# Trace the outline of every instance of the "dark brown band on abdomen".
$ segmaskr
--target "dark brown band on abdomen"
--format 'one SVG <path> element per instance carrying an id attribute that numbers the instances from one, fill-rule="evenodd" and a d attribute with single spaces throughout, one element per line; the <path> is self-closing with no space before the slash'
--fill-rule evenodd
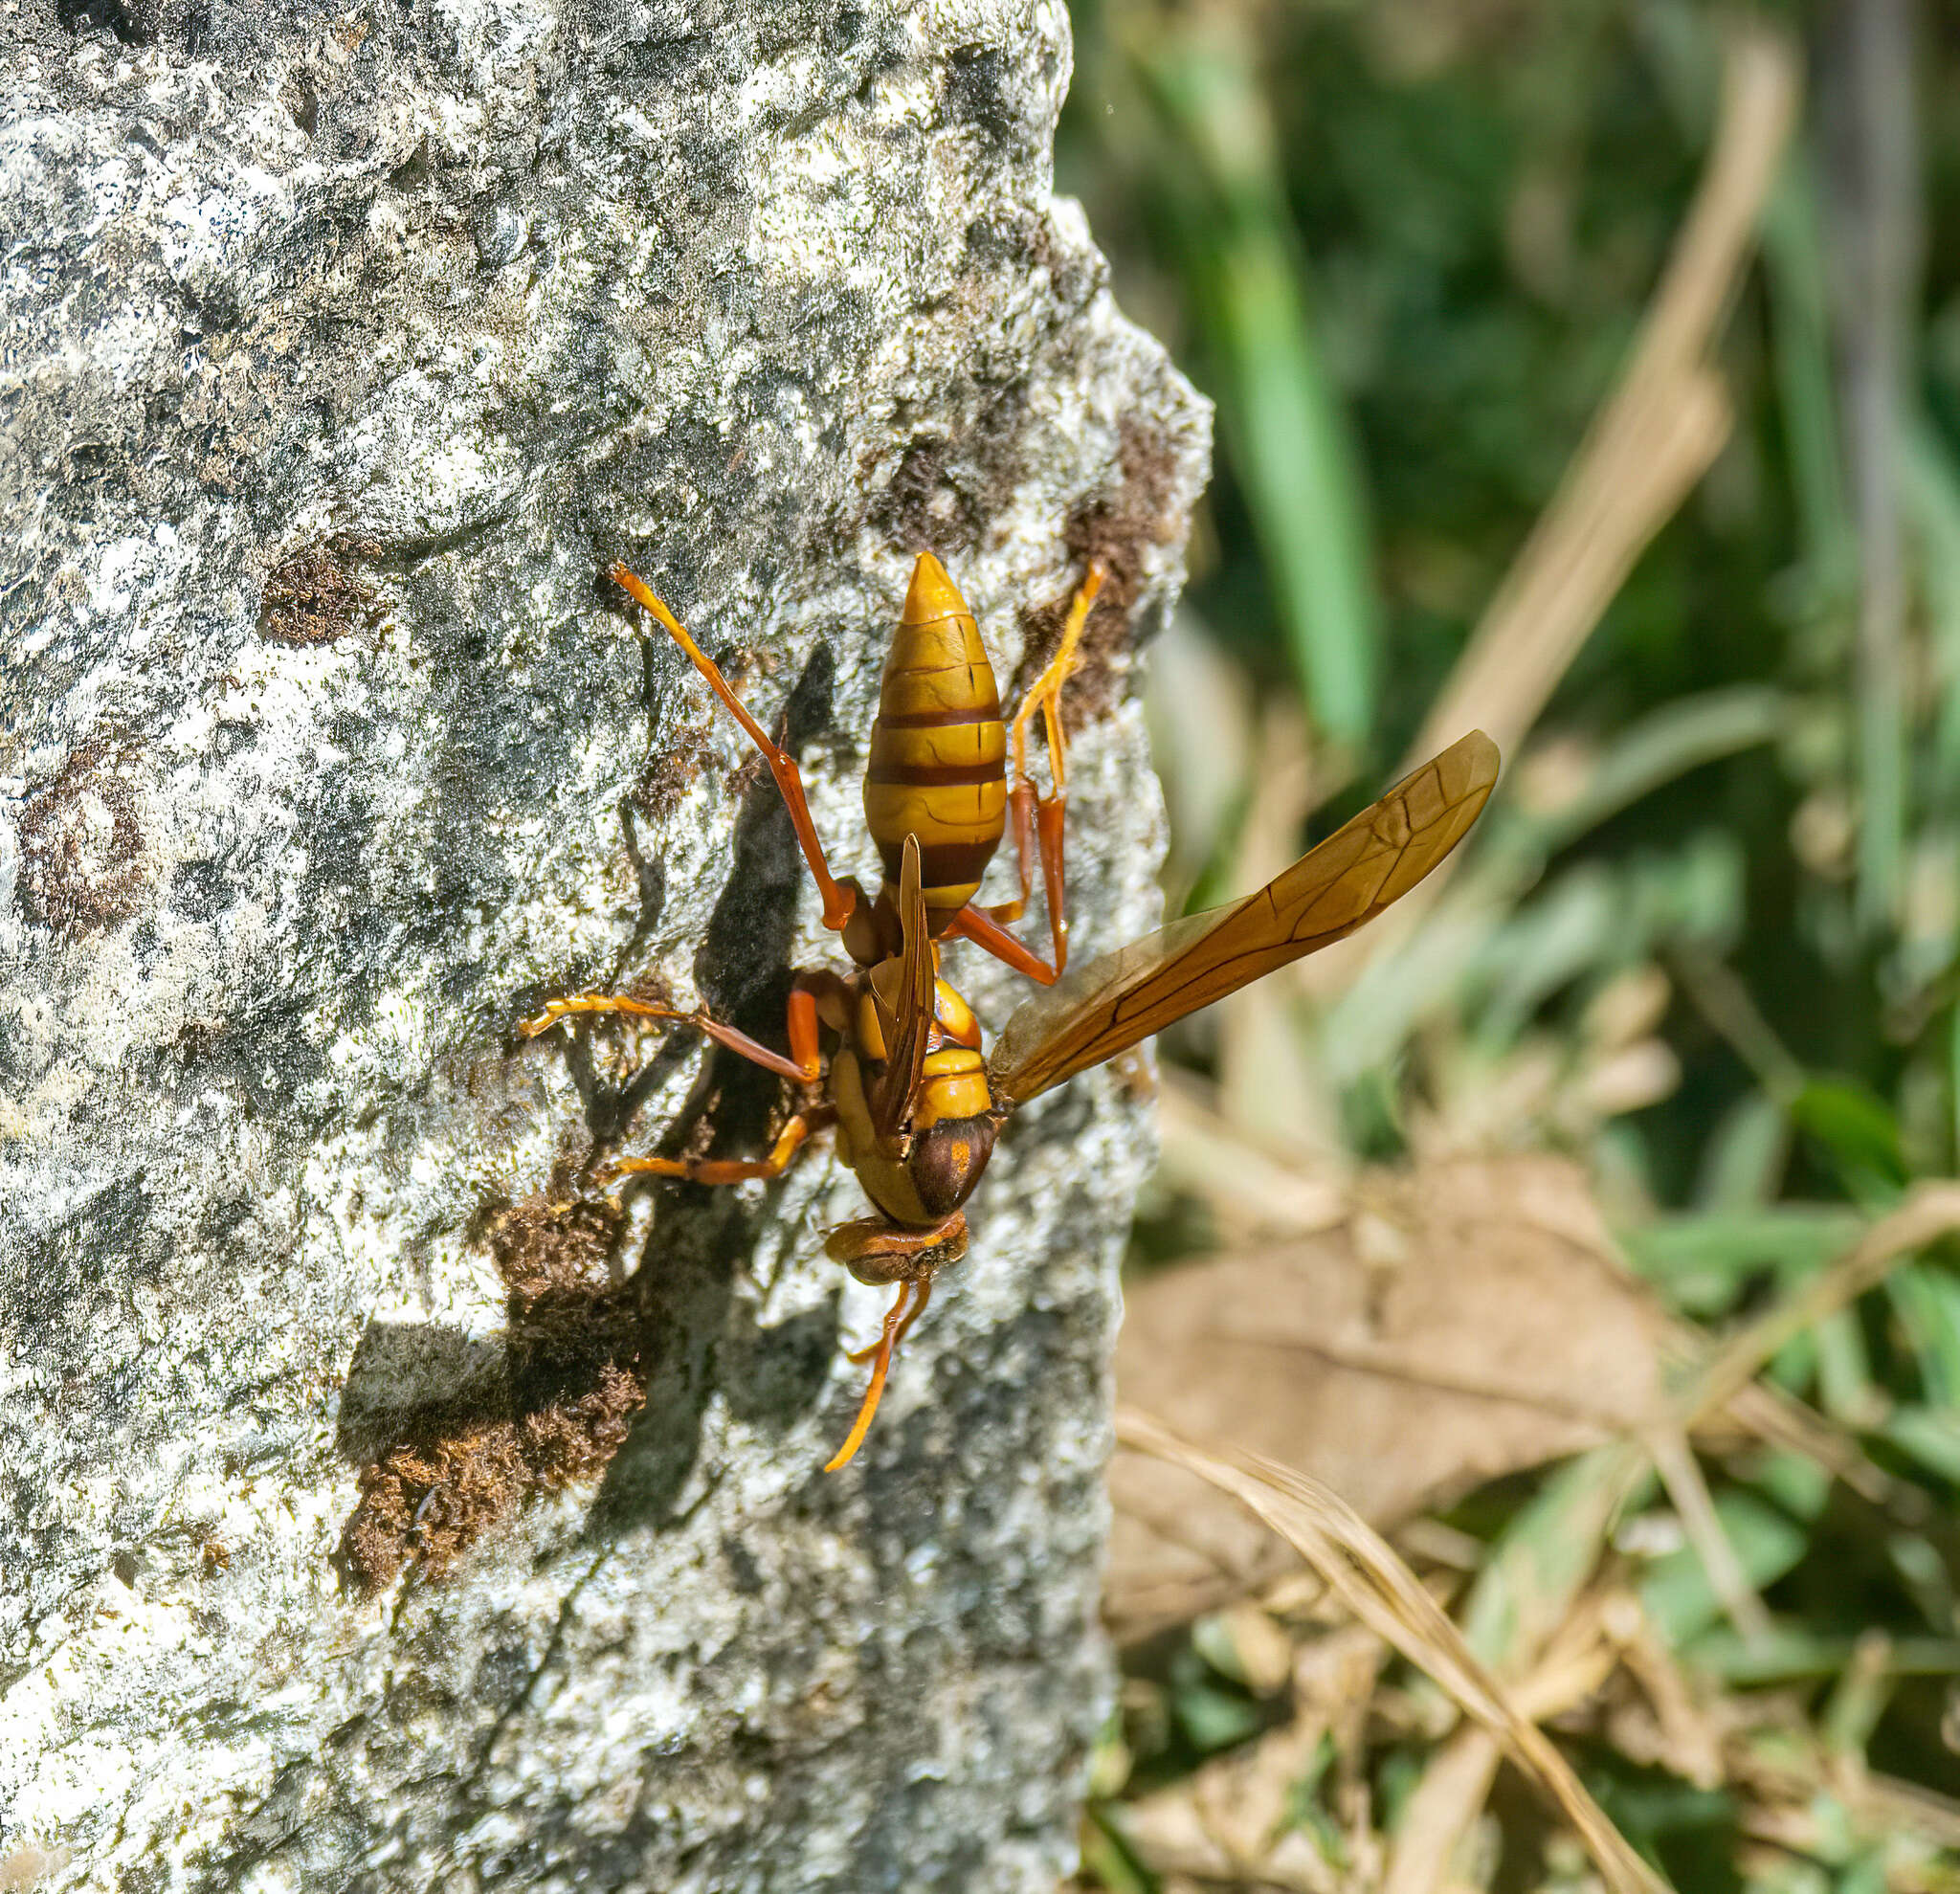
<path id="1" fill-rule="evenodd" d="M 1006 814 L 1006 742 L 996 681 L 975 621 L 937 561 L 922 554 L 885 664 L 863 785 L 865 816 L 890 882 L 897 883 L 906 836 L 916 836 L 921 852 L 921 878 L 936 935 L 975 892 L 1004 833 Z"/>
<path id="2" fill-rule="evenodd" d="M 964 843 L 948 842 L 923 845 L 921 852 L 921 879 L 927 892 L 928 905 L 933 892 L 978 882 L 998 846 L 997 838 L 984 841 Z"/>
<path id="3" fill-rule="evenodd" d="M 969 764 L 931 764 L 898 761 L 875 760 L 867 766 L 864 781 L 869 785 L 907 787 L 922 789 L 944 787 L 970 787 L 1005 781 L 1002 762 L 991 760 Z"/>
<path id="4" fill-rule="evenodd" d="M 895 712 L 880 710 L 877 722 L 886 729 L 914 729 L 950 727 L 970 723 L 1000 721 L 1000 709 L 997 697 L 991 697 L 972 707 L 961 706 L 925 711 Z"/>

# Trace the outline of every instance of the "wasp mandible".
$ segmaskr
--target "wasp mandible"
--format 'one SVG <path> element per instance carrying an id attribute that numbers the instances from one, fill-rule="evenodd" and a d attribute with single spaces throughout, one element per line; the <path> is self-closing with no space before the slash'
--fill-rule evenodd
<path id="1" fill-rule="evenodd" d="M 821 1094 L 793 1112 L 763 1159 L 625 1157 L 603 1169 L 602 1181 L 647 1173 L 715 1185 L 782 1175 L 813 1132 L 835 1126 L 837 1155 L 855 1171 L 878 1214 L 833 1230 L 825 1247 L 862 1282 L 898 1287 L 877 1345 L 850 1357 L 875 1364 L 851 1433 L 824 1470 L 836 1471 L 855 1456 L 875 1415 L 898 1345 L 926 1307 L 935 1277 L 967 1252 L 966 1202 L 985 1170 L 1003 1120 L 1019 1104 L 1272 970 L 1353 931 L 1422 880 L 1466 835 L 1496 783 L 1500 754 L 1482 731 L 1466 734 L 1254 894 L 1148 935 L 1068 975 L 1063 836 L 1067 750 L 1058 706 L 1104 573 L 1092 563 L 1071 605 L 1057 650 L 1008 724 L 976 621 L 936 557 L 920 553 L 884 670 L 862 792 L 866 820 L 885 871 L 879 895 L 831 874 L 793 759 L 768 736 L 711 660 L 653 591 L 621 563 L 608 574 L 665 629 L 757 746 L 779 787 L 822 902 L 823 925 L 840 935 L 855 969 L 797 972 L 788 1000 L 786 1056 L 705 1014 L 615 994 L 583 993 L 552 1002 L 519 1028 L 528 1037 L 573 1014 L 630 1014 L 688 1024 L 753 1063 Z M 974 1012 L 939 971 L 941 943 L 965 938 L 1046 988 L 1013 1012 L 986 1059 Z M 989 907 L 974 899 L 1012 820 L 1019 897 Z M 1008 929 L 1027 912 L 1039 861 L 1053 958 L 1045 960 Z M 1038 714 L 1047 737 L 1051 791 L 1040 795 L 1028 770 L 1027 731 Z"/>

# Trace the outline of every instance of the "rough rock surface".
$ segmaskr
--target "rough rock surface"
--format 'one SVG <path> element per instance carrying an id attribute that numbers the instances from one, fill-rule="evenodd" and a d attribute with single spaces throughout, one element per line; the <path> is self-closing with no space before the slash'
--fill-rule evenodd
<path id="1" fill-rule="evenodd" d="M 0 11 L 0 1884 L 127 1889 L 1041 1889 L 1068 1863 L 1084 1750 L 1107 1705 L 1093 1619 L 1115 1266 L 1148 1121 L 1120 1074 L 1093 1074 L 1014 1120 L 972 1213 L 976 1240 L 905 1352 L 865 1455 L 823 1477 L 861 1387 L 839 1348 L 871 1333 L 883 1302 L 822 1258 L 822 1229 L 865 1206 L 826 1149 L 773 1186 L 635 1191 L 612 1214 L 576 1173 L 597 1150 L 761 1148 L 781 1090 L 673 1034 L 605 1031 L 518 1044 L 512 1021 L 552 992 L 639 979 L 774 1037 L 790 969 L 832 955 L 774 791 L 692 674 L 596 575 L 625 556 L 730 663 L 765 724 L 786 724 L 839 868 L 871 872 L 857 794 L 882 650 L 917 546 L 938 548 L 969 594 L 1009 685 L 1095 552 L 1112 564 L 1073 752 L 1072 901 L 1084 954 L 1149 924 L 1159 821 L 1126 657 L 1169 607 L 1207 439 L 1202 406 L 1114 308 L 1080 214 L 1050 197 L 1049 143 L 1070 63 L 1061 0 L 10 0 Z M 964 948 L 956 969 L 995 1027 L 1020 983 Z"/>

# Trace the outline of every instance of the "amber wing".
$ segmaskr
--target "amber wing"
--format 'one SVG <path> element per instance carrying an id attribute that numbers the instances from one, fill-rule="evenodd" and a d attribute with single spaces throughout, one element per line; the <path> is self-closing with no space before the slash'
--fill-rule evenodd
<path id="1" fill-rule="evenodd" d="M 874 1126 L 882 1148 L 895 1151 L 910 1114 L 923 1070 L 927 1036 L 934 1015 L 936 976 L 922 876 L 920 845 L 915 835 L 904 839 L 898 906 L 902 932 L 900 973 L 895 990 L 878 999 L 889 1058 L 873 1104 Z"/>
<path id="2" fill-rule="evenodd" d="M 1022 1102 L 1138 1043 L 1170 1023 L 1355 930 L 1407 892 L 1445 858 L 1473 825 L 1496 782 L 1501 757 L 1493 741 L 1475 730 L 1420 768 L 1261 889 L 1234 903 L 1187 918 L 1097 960 L 1019 1007 L 1005 1026 L 989 1062 L 990 1088 L 1003 1105 Z"/>

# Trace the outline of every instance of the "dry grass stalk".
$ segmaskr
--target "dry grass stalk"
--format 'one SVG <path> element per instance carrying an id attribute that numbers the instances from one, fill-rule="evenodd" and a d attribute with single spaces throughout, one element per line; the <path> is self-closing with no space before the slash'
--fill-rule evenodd
<path id="1" fill-rule="evenodd" d="M 1943 1180 L 1917 1185 L 1898 1209 L 1870 1227 L 1852 1249 L 1786 1300 L 1777 1304 L 1733 1336 L 1698 1370 L 1680 1409 L 1682 1423 L 1688 1428 L 1735 1400 L 1762 1370 L 1791 1340 L 1880 1284 L 1901 1262 L 1944 1236 L 1960 1231 L 1960 1182 Z"/>
<path id="2" fill-rule="evenodd" d="M 1908 1482 L 1900 1480 L 1875 1463 L 1840 1425 L 1827 1418 L 1774 1383 L 1753 1382 L 1726 1404 L 1721 1416 L 1753 1438 L 1811 1459 L 1849 1490 L 1900 1519 L 1923 1525 L 1926 1508 L 1924 1495 Z"/>
<path id="3" fill-rule="evenodd" d="M 1656 1470 L 1727 1617 L 1747 1641 L 1759 1647 L 1770 1638 L 1771 1626 L 1768 1611 L 1748 1580 L 1743 1565 L 1723 1527 L 1712 1498 L 1684 1431 L 1663 1426 L 1649 1432 L 1645 1444 Z"/>
<path id="4" fill-rule="evenodd" d="M 1317 1232 L 1266 1237 L 1133 1283 L 1116 1367 L 1121 1395 L 1190 1436 L 1259 1452 L 1325 1480 L 1383 1530 L 1497 1475 L 1636 1436 L 1667 1415 L 1667 1387 L 1655 1343 L 1667 1332 L 1643 1290 L 1623 1273 L 1583 1176 L 1567 1161 L 1542 1156 L 1455 1160 L 1400 1172 L 1366 1171 L 1319 1197 L 1296 1171 L 1297 1227 L 1312 1216 Z M 1125 1642 L 1258 1590 L 1284 1561 L 1283 1549 L 1229 1501 L 1193 1477 L 1120 1454 L 1109 1476 L 1116 1514 L 1103 1602 L 1113 1632 Z M 1240 1176 L 1239 1149 L 1198 1102 L 1192 1107 L 1214 1130 L 1185 1174 L 1210 1170 L 1214 1187 Z M 1240 1218 L 1278 1232 L 1287 1223 L 1286 1170 L 1274 1164 L 1258 1208 Z"/>
<path id="5" fill-rule="evenodd" d="M 1580 456 L 1485 613 L 1450 683 L 1426 721 L 1408 760 L 1417 762 L 1436 749 L 1438 730 L 1486 726 L 1507 754 L 1513 754 L 1647 543 L 1678 507 L 1726 441 L 1734 418 L 1725 387 L 1714 370 L 1690 367 L 1666 385 L 1639 378 L 1637 363 L 1580 450 Z"/>
<path id="6" fill-rule="evenodd" d="M 1608 1739 L 1628 1759 L 1663 1769 L 1699 1789 L 1711 1792 L 1728 1779 L 1723 1749 L 1725 1731 L 1735 1721 L 1726 1703 L 1718 1699 L 1712 1705 L 1690 1681 L 1663 1638 L 1636 1604 L 1637 1618 L 1618 1654 L 1626 1675 L 1637 1688 L 1638 1696 L 1606 1720 Z"/>
<path id="7" fill-rule="evenodd" d="M 1737 292 L 1752 246 L 1757 218 L 1776 177 L 1800 94 L 1798 58 L 1787 35 L 1761 23 L 1736 27 L 1725 69 L 1724 100 L 1713 153 L 1624 375 L 1591 428 L 1561 485 L 1493 597 L 1454 674 L 1409 753 L 1408 769 L 1469 727 L 1482 727 L 1512 757 L 1641 552 L 1700 479 L 1727 438 L 1733 417 L 1724 383 L 1705 360 Z M 1364 967 L 1404 942 L 1447 883 L 1455 863 L 1446 863 L 1376 925 L 1301 965 L 1309 991 L 1323 995 L 1346 989 Z"/>
<path id="8" fill-rule="evenodd" d="M 1435 1681 L 1557 1805 L 1583 1839 L 1613 1894 L 1659 1894 L 1667 1885 L 1640 1860 L 1584 1789 L 1559 1751 L 1520 1710 L 1465 1643 L 1460 1634 L 1392 1549 L 1327 1486 L 1259 1456 L 1231 1452 L 1222 1456 L 1187 1441 L 1138 1409 L 1119 1406 L 1115 1423 L 1120 1443 L 1184 1468 L 1227 1493 L 1292 1546 L 1357 1618 Z"/>
<path id="9" fill-rule="evenodd" d="M 1867 1769 L 1860 1758 L 1848 1759 L 1830 1751 L 1814 1729 L 1792 1713 L 1754 1722 L 1738 1719 L 1725 1736 L 1724 1766 L 1727 1779 L 1750 1797 L 1740 1817 L 1746 1832 L 1773 1837 L 1793 1853 L 1815 1853 L 1831 1844 L 1818 1832 L 1818 1799 L 1836 1804 L 1854 1831 L 1864 1836 L 1912 1839 L 1924 1847 L 1960 1853 L 1960 1802 L 1937 1791 Z M 1943 1886 L 1945 1883 L 1887 1880 L 1892 1886 Z"/>
<path id="10" fill-rule="evenodd" d="M 1498 1737 L 1475 1723 L 1456 1730 L 1426 1763 L 1421 1779 L 1403 1809 L 1382 1885 L 1382 1894 L 1429 1894 L 1454 1884 L 1456 1862 L 1463 1841 L 1486 1803 L 1503 1749 Z M 1537 1724 L 1585 1702 L 1606 1683 L 1620 1660 L 1630 1600 L 1610 1593 L 1586 1596 L 1561 1625 L 1535 1669 L 1512 1689 L 1511 1702 L 1519 1714 Z"/>
<path id="11" fill-rule="evenodd" d="M 1508 750 L 1526 734 L 1639 552 L 1720 450 L 1731 424 L 1726 393 L 1705 360 L 1738 290 L 1762 208 L 1776 178 L 1800 95 L 1797 57 L 1787 36 L 1762 24 L 1739 27 L 1727 51 L 1721 115 L 1713 153 L 1622 380 L 1592 428 L 1564 481 L 1490 605 L 1462 660 L 1411 751 L 1412 764 L 1448 741 L 1447 733 L 1479 724 Z"/>

